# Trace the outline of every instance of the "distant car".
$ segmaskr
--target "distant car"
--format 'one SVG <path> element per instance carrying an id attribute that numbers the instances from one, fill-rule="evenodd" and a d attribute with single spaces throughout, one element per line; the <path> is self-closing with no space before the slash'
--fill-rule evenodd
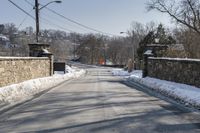
<path id="1" fill-rule="evenodd" d="M 80 58 L 74 58 L 76 59 L 72 59 L 69 61 L 80 62 Z"/>

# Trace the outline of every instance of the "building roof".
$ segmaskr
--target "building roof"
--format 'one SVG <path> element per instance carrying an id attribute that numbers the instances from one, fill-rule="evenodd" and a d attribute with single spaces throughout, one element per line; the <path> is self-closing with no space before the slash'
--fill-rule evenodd
<path id="1" fill-rule="evenodd" d="M 0 40 L 5 41 L 9 41 L 9 38 L 4 35 L 0 34 Z"/>

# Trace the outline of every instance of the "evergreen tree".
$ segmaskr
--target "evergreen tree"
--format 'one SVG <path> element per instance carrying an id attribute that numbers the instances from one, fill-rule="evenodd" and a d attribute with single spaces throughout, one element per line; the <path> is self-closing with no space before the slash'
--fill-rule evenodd
<path id="1" fill-rule="evenodd" d="M 157 31 L 155 35 L 155 38 L 159 39 L 159 42 L 157 43 L 164 45 L 175 44 L 176 42 L 174 38 L 173 40 L 173 37 L 166 34 L 165 29 L 162 24 L 159 24 L 158 29 L 157 27 Z"/>
<path id="2" fill-rule="evenodd" d="M 143 55 L 146 45 L 149 44 L 155 43 L 155 35 L 153 31 L 150 32 L 146 35 L 142 41 L 140 41 L 139 46 L 138 50 L 137 48 L 137 53 L 140 61 L 141 60 L 143 59 Z"/>
<path id="3" fill-rule="evenodd" d="M 137 48 L 137 53 L 140 61 L 141 60 L 143 59 L 143 53 L 145 52 L 145 48 L 147 45 L 148 44 L 153 44 L 157 43 L 159 44 L 166 45 L 175 44 L 176 42 L 176 41 L 173 37 L 166 34 L 165 29 L 162 24 L 159 24 L 155 33 L 152 31 L 147 34 L 144 38 L 144 39 L 140 41 L 139 46 L 138 50 Z M 155 39 L 158 39 L 159 41 L 160 42 L 155 42 Z"/>

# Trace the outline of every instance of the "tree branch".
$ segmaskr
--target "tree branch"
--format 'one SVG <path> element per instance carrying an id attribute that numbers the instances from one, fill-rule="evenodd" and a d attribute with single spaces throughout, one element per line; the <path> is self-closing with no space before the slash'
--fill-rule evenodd
<path id="1" fill-rule="evenodd" d="M 149 2 L 148 5 L 148 9 L 150 10 L 154 9 L 160 12 L 165 13 L 167 14 L 179 23 L 184 25 L 198 33 L 200 36 L 200 31 L 199 27 L 196 26 L 196 25 L 198 21 L 200 26 L 200 22 L 197 20 L 197 15 L 195 11 L 195 7 L 192 4 L 190 0 L 182 0 L 183 3 L 185 1 L 188 5 L 193 13 L 193 17 L 192 18 L 188 15 L 185 14 L 188 13 L 189 15 L 189 11 L 185 12 L 184 14 L 183 13 L 179 11 L 180 13 L 181 14 L 183 14 L 183 15 L 178 15 L 178 9 L 177 11 L 176 6 L 171 5 L 171 7 L 167 6 L 163 0 L 151 0 L 150 4 Z M 181 7 L 182 9 L 187 8 L 185 7 Z M 191 25 L 191 21 L 192 19 L 192 23 Z M 176 9 L 176 10 L 175 12 L 174 9 Z M 200 18 L 200 17 L 198 17 L 199 20 Z M 180 6 L 179 4 L 178 6 Z"/>

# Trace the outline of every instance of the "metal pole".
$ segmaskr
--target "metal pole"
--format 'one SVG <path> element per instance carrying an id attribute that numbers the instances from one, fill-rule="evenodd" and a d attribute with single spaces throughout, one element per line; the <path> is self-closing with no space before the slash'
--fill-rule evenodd
<path id="1" fill-rule="evenodd" d="M 132 50 L 133 54 L 132 52 L 133 56 L 132 54 L 133 61 L 133 65 L 134 65 L 133 69 L 135 70 L 136 69 L 135 66 L 136 65 L 135 62 L 135 50 L 134 37 L 134 33 L 131 37 Z"/>
<path id="2" fill-rule="evenodd" d="M 132 45 L 133 57 L 133 65 L 134 65 L 133 69 L 135 69 L 135 46 L 134 41 L 132 36 Z"/>
<path id="3" fill-rule="evenodd" d="M 76 48 L 74 43 L 74 45 L 74 60 L 75 58 L 75 50 Z"/>
<path id="4" fill-rule="evenodd" d="M 105 65 L 107 65 L 106 58 L 106 48 L 104 48 L 104 61 Z"/>
<path id="5" fill-rule="evenodd" d="M 73 52 L 74 56 L 74 60 L 75 58 L 76 53 L 75 52 L 76 48 L 75 44 L 76 46 L 76 36 L 77 35 L 73 34 L 74 47 L 74 54 Z"/>
<path id="6" fill-rule="evenodd" d="M 35 0 L 35 9 L 36 23 L 36 41 L 38 44 L 39 40 L 39 7 L 38 0 Z"/>

